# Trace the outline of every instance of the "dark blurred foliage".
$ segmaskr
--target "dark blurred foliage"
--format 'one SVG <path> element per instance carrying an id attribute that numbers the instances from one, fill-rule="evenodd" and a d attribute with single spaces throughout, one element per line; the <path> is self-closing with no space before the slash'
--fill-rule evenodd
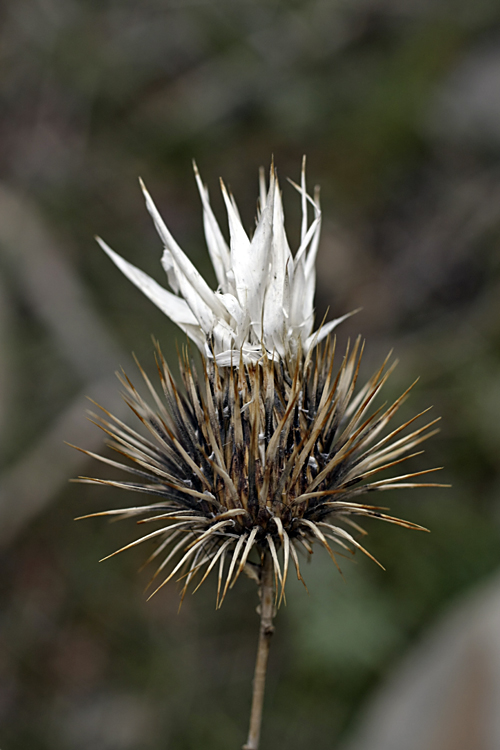
<path id="1" fill-rule="evenodd" d="M 341 343 L 360 332 L 367 338 L 365 376 L 393 349 L 401 361 L 386 391 L 390 399 L 421 375 L 404 414 L 408 416 L 432 403 L 444 426 L 412 466 L 445 465 L 442 476 L 454 489 L 388 493 L 393 512 L 432 528 L 430 536 L 370 523 L 369 548 L 388 568 L 384 573 L 366 559 L 344 564 L 345 583 L 319 550 L 306 572 L 310 595 L 292 582 L 286 607 L 279 612 L 270 668 L 263 747 L 330 748 L 356 724 L 357 710 L 383 675 L 448 603 L 494 571 L 500 562 L 499 494 L 500 394 L 500 6 L 492 0 L 364 0 L 283 2 L 130 0 L 6 0 L 0 9 L 2 117 L 0 123 L 0 439 L 3 474 L 0 512 L 3 571 L 0 624 L 0 742 L 3 750 L 143 750 L 239 747 L 245 735 L 257 631 L 256 590 L 250 581 L 242 582 L 215 613 L 213 583 L 186 600 L 179 616 L 175 584 L 146 604 L 140 552 L 132 551 L 100 565 L 96 560 L 133 537 L 132 525 L 71 521 L 74 516 L 121 503 L 119 492 L 66 484 L 67 477 L 100 471 L 61 443 L 64 438 L 97 451 L 103 438 L 84 421 L 85 394 L 120 410 L 112 371 L 124 364 L 137 380 L 128 352 L 134 350 L 147 368 L 153 370 L 152 332 L 173 364 L 182 335 L 112 267 L 91 239 L 94 233 L 163 283 L 159 244 L 143 205 L 136 178 L 143 176 L 174 235 L 204 273 L 209 275 L 191 161 L 195 157 L 222 219 L 217 180 L 220 174 L 233 189 L 249 228 L 254 218 L 258 166 L 275 158 L 283 184 L 285 206 L 292 242 L 299 233 L 298 200 L 284 177 L 298 178 L 302 153 L 307 153 L 309 181 L 321 183 L 325 219 L 318 271 L 317 318 L 363 308 L 340 332 Z"/>

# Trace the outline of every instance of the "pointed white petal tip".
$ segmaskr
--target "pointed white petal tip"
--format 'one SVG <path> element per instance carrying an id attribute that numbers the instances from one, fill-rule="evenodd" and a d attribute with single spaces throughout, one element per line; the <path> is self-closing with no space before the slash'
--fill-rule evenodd
<path id="1" fill-rule="evenodd" d="M 193 159 L 193 169 L 203 208 L 203 220 L 207 245 L 218 283 L 217 291 L 212 290 L 174 239 L 140 177 L 139 182 L 150 214 L 164 247 L 162 262 L 173 294 L 112 250 L 99 236 L 95 238 L 103 250 L 124 274 L 193 340 L 205 355 L 214 359 L 220 367 L 257 362 L 264 356 L 274 359 L 287 356 L 292 358 L 299 352 L 307 353 L 356 310 L 322 325 L 312 333 L 314 314 L 315 262 L 321 225 L 321 213 L 317 187 L 313 197 L 307 192 L 304 155 L 302 162 L 300 185 L 289 180 L 300 194 L 302 215 L 301 238 L 296 253 L 291 252 L 286 235 L 280 189 L 273 160 L 270 170 L 268 186 L 263 168 L 259 171 L 259 209 L 256 230 L 251 240 L 243 225 L 235 201 L 221 179 L 220 184 L 229 222 L 230 242 L 226 241 L 211 208 L 207 189 L 202 181 L 197 165 Z"/>

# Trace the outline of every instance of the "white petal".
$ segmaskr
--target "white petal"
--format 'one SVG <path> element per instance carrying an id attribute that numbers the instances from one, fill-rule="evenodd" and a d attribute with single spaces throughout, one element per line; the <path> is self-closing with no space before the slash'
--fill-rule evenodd
<path id="1" fill-rule="evenodd" d="M 305 267 L 305 258 L 307 249 L 314 237 L 317 233 L 320 225 L 320 217 L 316 217 L 307 231 L 299 247 L 295 256 L 295 266 L 300 262 L 304 262 Z"/>
<path id="2" fill-rule="evenodd" d="M 179 293 L 179 285 L 177 277 L 175 271 L 173 259 L 171 254 L 169 250 L 164 245 L 164 250 L 161 261 L 163 268 L 167 275 L 169 285 L 175 293 Z"/>
<path id="3" fill-rule="evenodd" d="M 226 293 L 228 294 L 219 294 L 221 300 L 229 314 L 235 321 L 238 326 L 243 324 L 244 313 L 237 298 L 232 294 Z"/>
<path id="4" fill-rule="evenodd" d="M 260 207 L 260 211 L 262 211 L 266 203 L 267 197 L 267 192 L 265 172 L 264 167 L 259 167 L 259 193 Z"/>
<path id="5" fill-rule="evenodd" d="M 151 277 L 124 259 L 111 249 L 101 238 L 97 237 L 96 240 L 104 251 L 129 280 L 137 286 L 153 303 L 194 340 L 199 344 L 202 340 L 202 333 L 197 319 L 185 301 L 163 288 Z"/>
<path id="6" fill-rule="evenodd" d="M 245 231 L 230 199 L 224 184 L 221 180 L 221 188 L 228 216 L 230 235 L 231 273 L 234 280 L 235 289 L 242 308 L 247 309 L 247 300 L 246 287 L 241 278 L 241 274 L 240 268 L 245 266 L 245 260 L 250 256 L 250 241 Z"/>
<path id="7" fill-rule="evenodd" d="M 216 275 L 218 283 L 224 292 L 230 291 L 227 287 L 227 272 L 230 267 L 230 256 L 229 249 L 214 215 L 210 205 L 208 191 L 203 184 L 196 165 L 193 161 L 195 177 L 203 208 L 203 218 L 205 235 L 208 249 Z"/>
<path id="8" fill-rule="evenodd" d="M 238 366 L 241 358 L 244 364 L 256 363 L 262 358 L 263 354 L 261 347 L 253 347 L 249 345 L 241 348 L 233 348 L 216 354 L 215 359 L 216 363 L 220 366 Z"/>
<path id="9" fill-rule="evenodd" d="M 236 201 L 233 194 L 231 193 L 230 192 L 229 196 L 234 212 L 238 220 L 243 227 L 243 224 Z"/>
<path id="10" fill-rule="evenodd" d="M 315 274 L 315 265 L 321 230 L 321 211 L 319 197 L 319 187 L 316 185 L 315 192 L 314 201 L 316 208 L 316 216 L 319 220 L 311 245 L 306 262 L 306 275 L 308 278 L 310 274 Z"/>
<path id="11" fill-rule="evenodd" d="M 293 327 L 300 327 L 304 321 L 303 312 L 303 302 L 306 289 L 305 282 L 305 270 L 303 260 L 300 260 L 298 264 L 295 265 L 293 279 L 291 286 L 290 297 L 291 295 L 290 308 L 290 325 Z"/>
<path id="12" fill-rule="evenodd" d="M 304 187 L 300 186 L 290 178 L 287 178 L 288 182 L 297 190 L 302 197 L 302 200 L 308 202 L 313 207 L 316 219 L 318 213 L 318 206 L 314 199 L 306 192 L 304 192 Z M 305 214 L 303 212 L 303 220 Z"/>
<path id="13" fill-rule="evenodd" d="M 350 312 L 325 324 L 306 339 L 304 347 L 306 353 L 321 341 L 333 330 L 341 323 L 354 314 L 358 312 L 360 308 Z"/>
<path id="14" fill-rule="evenodd" d="M 321 229 L 321 216 L 319 200 L 319 188 L 316 188 L 315 195 L 315 201 L 319 214 L 318 221 L 307 257 L 305 263 L 305 291 L 303 305 L 303 311 L 304 319 L 308 319 L 314 316 L 314 301 L 316 281 L 316 274 L 315 265 L 316 257 L 319 245 L 319 241 Z"/>
<path id="15" fill-rule="evenodd" d="M 303 243 L 306 235 L 308 219 L 307 214 L 307 202 L 306 195 L 307 197 L 306 182 L 306 156 L 304 155 L 302 160 L 301 179 L 301 188 L 302 196 L 301 194 L 302 213 L 301 236 L 301 244 Z"/>
<path id="16" fill-rule="evenodd" d="M 260 324 L 262 316 L 266 279 L 269 269 L 270 255 L 272 236 L 272 229 L 274 194 L 274 175 L 273 173 L 265 208 L 262 210 L 252 242 L 250 243 L 223 183 L 222 190 L 228 214 L 231 238 L 231 260 L 235 281 L 237 297 L 243 310 L 248 312 L 259 336 Z"/>
<path id="17" fill-rule="evenodd" d="M 214 349 L 216 354 L 233 347 L 235 338 L 235 332 L 226 322 L 218 322 L 214 327 L 212 334 L 214 342 Z"/>
<path id="18" fill-rule="evenodd" d="M 285 353 L 284 337 L 289 305 L 289 285 L 287 277 L 287 267 L 292 267 L 293 261 L 285 231 L 282 203 L 278 184 L 276 180 L 274 207 L 271 261 L 264 304 L 264 340 L 268 349 L 276 349 L 283 357 Z"/>
<path id="19" fill-rule="evenodd" d="M 165 246 L 165 250 L 162 262 L 167 273 L 172 267 L 172 261 L 176 262 L 173 266 L 180 289 L 181 281 L 178 274 L 181 272 L 209 308 L 219 317 L 223 317 L 225 313 L 224 308 L 201 275 L 176 242 L 163 221 L 150 195 L 141 180 L 141 185 L 146 201 L 147 208 L 154 221 L 157 230 Z"/>
<path id="20" fill-rule="evenodd" d="M 268 282 L 271 263 L 271 255 L 273 235 L 273 229 L 275 190 L 276 180 L 272 173 L 269 191 L 265 207 L 262 211 L 251 242 L 250 257 L 247 267 L 248 274 L 251 280 L 252 287 L 252 298 L 249 305 L 249 313 L 253 320 L 258 321 L 258 331 L 260 331 L 266 288 Z"/>
<path id="21" fill-rule="evenodd" d="M 214 313 L 212 308 L 208 306 L 188 279 L 179 268 L 174 259 L 174 266 L 179 282 L 180 291 L 192 312 L 198 324 L 206 335 L 210 335 L 219 319 Z"/>
<path id="22" fill-rule="evenodd" d="M 163 267 L 167 275 L 170 287 L 178 294 L 179 286 L 175 273 L 169 248 L 170 244 L 174 244 L 175 242 L 164 222 L 155 205 L 141 178 L 138 179 L 146 202 L 146 207 L 152 218 L 157 232 L 163 243 L 165 250 L 162 260 Z"/>
<path id="23" fill-rule="evenodd" d="M 312 330 L 314 314 L 315 271 L 314 262 L 319 242 L 319 235 L 321 227 L 321 211 L 319 205 L 319 196 L 314 200 L 305 192 L 305 161 L 303 166 L 301 187 L 295 186 L 301 194 L 304 212 L 303 216 L 307 216 L 305 200 L 309 202 L 314 206 L 315 217 L 309 228 L 303 222 L 301 243 L 294 260 L 294 273 L 291 296 L 291 322 L 294 327 L 300 326 L 301 332 L 301 338 L 306 339 Z"/>

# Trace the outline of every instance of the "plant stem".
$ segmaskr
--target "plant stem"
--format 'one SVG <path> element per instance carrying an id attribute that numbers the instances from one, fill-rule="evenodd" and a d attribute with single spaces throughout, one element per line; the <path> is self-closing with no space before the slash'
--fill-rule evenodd
<path id="1" fill-rule="evenodd" d="M 273 565 L 271 556 L 269 552 L 265 552 L 261 570 L 260 591 L 260 612 L 261 616 L 259 638 L 253 684 L 253 692 L 248 739 L 242 750 L 258 750 L 260 737 L 267 667 L 271 637 L 274 631 L 273 621 L 274 609 L 274 596 Z"/>

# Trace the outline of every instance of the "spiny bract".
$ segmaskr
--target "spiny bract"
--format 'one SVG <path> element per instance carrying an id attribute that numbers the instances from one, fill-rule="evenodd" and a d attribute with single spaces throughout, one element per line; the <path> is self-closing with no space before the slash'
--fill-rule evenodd
<path id="1" fill-rule="evenodd" d="M 151 582 L 158 582 L 153 594 L 176 575 L 184 579 L 183 595 L 199 575 L 198 587 L 216 565 L 218 572 L 217 601 L 219 605 L 242 571 L 256 575 L 258 570 L 249 556 L 253 549 L 271 554 L 281 602 L 291 559 L 301 580 L 299 553 L 311 554 L 314 542 L 323 545 L 336 563 L 329 541 L 345 551 L 365 550 L 348 529 L 364 533 L 352 517 L 367 515 L 414 529 L 422 527 L 384 514 L 382 508 L 357 502 L 360 495 L 402 487 L 437 486 L 411 481 L 425 471 L 373 481 L 374 475 L 417 454 L 412 450 L 434 433 L 435 420 L 401 437 L 402 431 L 419 417 L 389 431 L 385 430 L 406 397 L 408 390 L 388 408 L 373 409 L 371 405 L 390 373 L 387 363 L 354 395 L 362 348 L 359 339 L 345 355 L 337 373 L 333 368 L 335 343 L 329 339 L 313 354 L 292 363 L 264 358 L 260 363 L 220 369 L 214 360 L 205 360 L 201 379 L 185 354 L 180 367 L 186 393 L 180 392 L 158 348 L 157 360 L 164 398 L 159 396 L 146 374 L 141 370 L 156 407 L 152 409 L 126 377 L 121 377 L 127 403 L 153 437 L 149 440 L 108 413 L 98 422 L 112 438 L 111 447 L 132 461 L 130 466 L 91 453 L 95 458 L 137 476 L 134 482 L 83 478 L 79 481 L 106 484 L 157 497 L 159 501 L 146 505 L 109 510 L 90 515 L 142 517 L 137 523 L 155 523 L 159 526 L 113 554 L 153 539 L 160 542 L 147 561 L 159 563 Z"/>

